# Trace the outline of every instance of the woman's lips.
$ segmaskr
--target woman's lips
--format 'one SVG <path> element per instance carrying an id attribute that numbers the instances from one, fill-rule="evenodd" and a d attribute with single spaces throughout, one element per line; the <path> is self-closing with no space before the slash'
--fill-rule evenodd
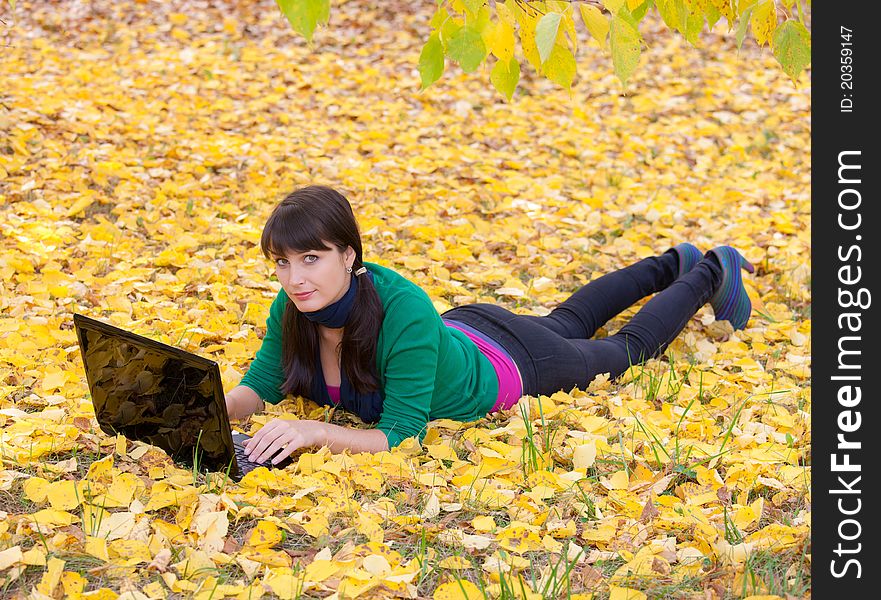
<path id="1" fill-rule="evenodd" d="M 313 291 L 304 293 L 294 294 L 295 299 L 304 300 L 310 297 L 314 292 L 314 289 Z"/>

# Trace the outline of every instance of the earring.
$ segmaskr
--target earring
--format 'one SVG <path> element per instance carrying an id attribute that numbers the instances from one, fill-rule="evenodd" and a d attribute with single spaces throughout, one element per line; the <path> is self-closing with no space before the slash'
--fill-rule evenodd
<path id="1" fill-rule="evenodd" d="M 347 267 L 346 270 L 347 273 L 351 273 L 352 271 L 352 267 Z"/>

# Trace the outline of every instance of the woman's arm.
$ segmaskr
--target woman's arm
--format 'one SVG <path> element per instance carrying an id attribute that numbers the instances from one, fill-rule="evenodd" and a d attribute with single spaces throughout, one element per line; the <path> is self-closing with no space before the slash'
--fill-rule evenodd
<path id="1" fill-rule="evenodd" d="M 353 452 L 377 452 L 389 449 L 386 434 L 380 430 L 374 429 L 367 430 L 353 429 L 315 420 L 299 420 L 273 419 L 256 433 L 252 439 L 245 442 L 246 454 L 251 461 L 263 462 L 271 458 L 274 464 L 279 462 L 299 448 L 327 446 L 334 454 L 347 449 Z"/>
<path id="2" fill-rule="evenodd" d="M 240 419 L 245 418 L 256 412 L 264 410 L 264 402 L 255 391 L 246 386 L 238 385 L 225 395 L 227 412 L 230 419 Z"/>
<path id="3" fill-rule="evenodd" d="M 389 450 L 387 437 L 383 431 L 376 429 L 353 429 L 328 423 L 322 423 L 324 438 L 316 445 L 327 446 L 334 454 L 346 449 L 354 453 L 359 452 L 368 452 L 372 453 Z"/>

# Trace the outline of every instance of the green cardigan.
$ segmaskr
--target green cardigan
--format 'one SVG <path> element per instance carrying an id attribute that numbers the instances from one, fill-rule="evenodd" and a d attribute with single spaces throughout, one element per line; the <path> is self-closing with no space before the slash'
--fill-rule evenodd
<path id="1" fill-rule="evenodd" d="M 444 324 L 428 296 L 423 290 L 391 269 L 366 262 L 384 309 L 384 317 L 377 342 L 377 371 L 384 396 L 383 412 L 376 427 L 387 434 L 389 449 L 411 436 L 424 437 L 427 421 L 443 418 L 466 422 L 482 418 L 493 408 L 498 395 L 498 379 L 491 363 L 465 334 Z M 271 306 L 263 342 L 241 383 L 255 391 L 264 401 L 276 404 L 284 398 L 280 388 L 284 378 L 281 363 L 282 337 L 282 319 L 288 298 L 282 288 Z"/>

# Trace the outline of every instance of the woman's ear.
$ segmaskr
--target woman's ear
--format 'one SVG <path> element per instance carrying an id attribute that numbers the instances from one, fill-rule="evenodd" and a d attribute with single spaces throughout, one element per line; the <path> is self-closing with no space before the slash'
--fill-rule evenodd
<path id="1" fill-rule="evenodd" d="M 352 267 L 356 258 L 356 252 L 351 246 L 347 246 L 344 252 L 344 260 L 347 267 Z"/>

